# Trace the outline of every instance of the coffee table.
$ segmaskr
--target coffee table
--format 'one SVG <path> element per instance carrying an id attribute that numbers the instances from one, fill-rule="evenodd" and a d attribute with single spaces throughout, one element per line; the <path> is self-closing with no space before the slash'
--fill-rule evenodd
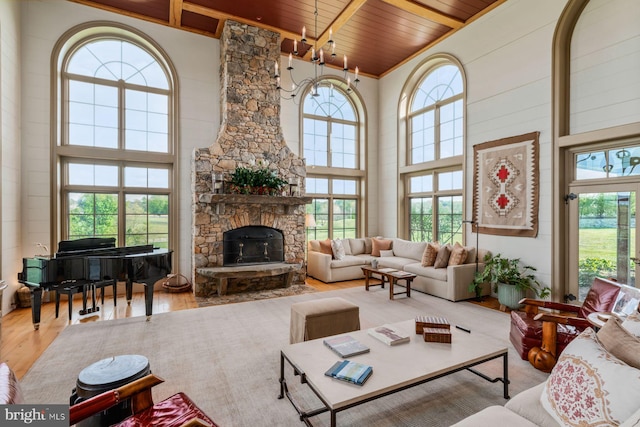
<path id="1" fill-rule="evenodd" d="M 463 370 L 467 370 L 492 383 L 503 382 L 503 397 L 508 400 L 508 348 L 496 339 L 474 331 L 467 333 L 455 328 L 451 328 L 452 344 L 424 342 L 422 336 L 415 334 L 415 320 L 410 320 L 394 324 L 400 330 L 411 334 L 411 342 L 391 347 L 370 336 L 366 330 L 347 333 L 370 348 L 370 352 L 347 359 L 373 366 L 373 373 L 364 385 L 358 386 L 328 377 L 323 374 L 340 358 L 323 344 L 323 338 L 285 346 L 281 351 L 280 362 L 280 399 L 287 397 L 307 426 L 312 426 L 310 418 L 325 412 L 330 411 L 332 427 L 336 427 L 336 414 L 350 408 L 445 376 Z M 297 404 L 288 389 L 285 373 L 285 360 L 293 369 L 294 373 L 298 374 L 302 384 L 307 384 L 323 403 L 323 407 L 310 411 L 303 411 Z M 477 365 L 503 357 L 503 377 L 491 378 L 471 368 Z M 402 361 L 415 361 L 412 363 L 397 363 Z"/>
<path id="2" fill-rule="evenodd" d="M 375 286 L 380 285 L 384 289 L 385 282 L 389 282 L 389 297 L 392 301 L 395 295 L 405 294 L 410 298 L 411 287 L 411 283 L 416 276 L 415 274 L 390 268 L 375 268 L 366 266 L 361 268 L 365 277 L 365 288 L 368 292 L 370 286 Z M 405 280 L 405 291 L 401 292 L 394 292 L 394 285 L 402 280 Z M 381 283 L 371 284 L 370 281 L 371 277 L 376 278 L 371 275 L 379 275 Z"/>

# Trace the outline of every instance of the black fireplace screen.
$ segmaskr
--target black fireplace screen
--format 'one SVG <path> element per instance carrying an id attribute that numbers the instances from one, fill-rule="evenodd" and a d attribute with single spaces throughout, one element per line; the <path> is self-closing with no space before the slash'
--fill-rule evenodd
<path id="1" fill-rule="evenodd" d="M 223 265 L 227 266 L 241 264 L 256 264 L 282 262 L 284 261 L 284 241 L 282 232 L 273 228 L 262 226 L 246 226 L 224 232 L 223 237 Z"/>

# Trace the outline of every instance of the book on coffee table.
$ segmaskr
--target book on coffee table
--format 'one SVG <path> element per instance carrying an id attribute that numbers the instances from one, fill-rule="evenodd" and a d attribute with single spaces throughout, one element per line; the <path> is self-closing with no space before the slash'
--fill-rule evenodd
<path id="1" fill-rule="evenodd" d="M 345 335 L 341 336 L 331 337 L 323 340 L 324 344 L 336 353 L 343 358 L 349 357 L 369 352 L 371 350 L 367 346 L 361 343 L 349 335 Z"/>
<path id="2" fill-rule="evenodd" d="M 392 268 L 380 268 L 379 267 L 378 272 L 387 273 L 397 272 L 399 270 Z"/>
<path id="3" fill-rule="evenodd" d="M 372 374 L 372 367 L 368 365 L 347 360 L 336 362 L 330 369 L 325 372 L 325 375 L 337 379 L 358 385 L 363 385 Z"/>
<path id="4" fill-rule="evenodd" d="M 389 324 L 386 324 L 381 326 L 368 329 L 368 334 L 381 341 L 388 345 L 396 345 L 410 341 L 410 336 L 405 333 L 400 331 Z"/>

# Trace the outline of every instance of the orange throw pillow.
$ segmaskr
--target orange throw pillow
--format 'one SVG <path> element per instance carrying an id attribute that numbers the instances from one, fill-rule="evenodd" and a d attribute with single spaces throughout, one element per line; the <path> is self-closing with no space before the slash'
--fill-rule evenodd
<path id="1" fill-rule="evenodd" d="M 380 250 L 390 250 L 392 245 L 392 240 L 378 239 L 373 238 L 375 239 L 372 239 L 372 253 L 371 251 L 372 256 L 380 257 Z"/>
<path id="2" fill-rule="evenodd" d="M 326 254 L 331 255 L 333 259 L 333 253 L 332 249 L 331 240 L 330 239 L 326 239 L 326 240 L 319 241 L 320 247 L 320 252 Z"/>
<path id="3" fill-rule="evenodd" d="M 456 242 L 452 249 L 451 253 L 449 258 L 448 265 L 460 265 L 465 263 L 467 256 L 467 251 L 460 243 Z"/>
<path id="4" fill-rule="evenodd" d="M 437 255 L 440 246 L 438 242 L 429 242 L 426 247 L 422 257 L 421 265 L 424 267 L 433 266 L 435 262 Z"/>

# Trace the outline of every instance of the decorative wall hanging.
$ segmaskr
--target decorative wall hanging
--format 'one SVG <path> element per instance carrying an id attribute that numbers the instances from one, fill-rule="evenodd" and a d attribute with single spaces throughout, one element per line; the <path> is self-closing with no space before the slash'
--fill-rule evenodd
<path id="1" fill-rule="evenodd" d="M 536 237 L 538 232 L 539 166 L 539 131 L 526 134 L 478 144 L 474 146 L 473 215 L 476 221 L 474 231 L 486 234 L 528 237 Z"/>

